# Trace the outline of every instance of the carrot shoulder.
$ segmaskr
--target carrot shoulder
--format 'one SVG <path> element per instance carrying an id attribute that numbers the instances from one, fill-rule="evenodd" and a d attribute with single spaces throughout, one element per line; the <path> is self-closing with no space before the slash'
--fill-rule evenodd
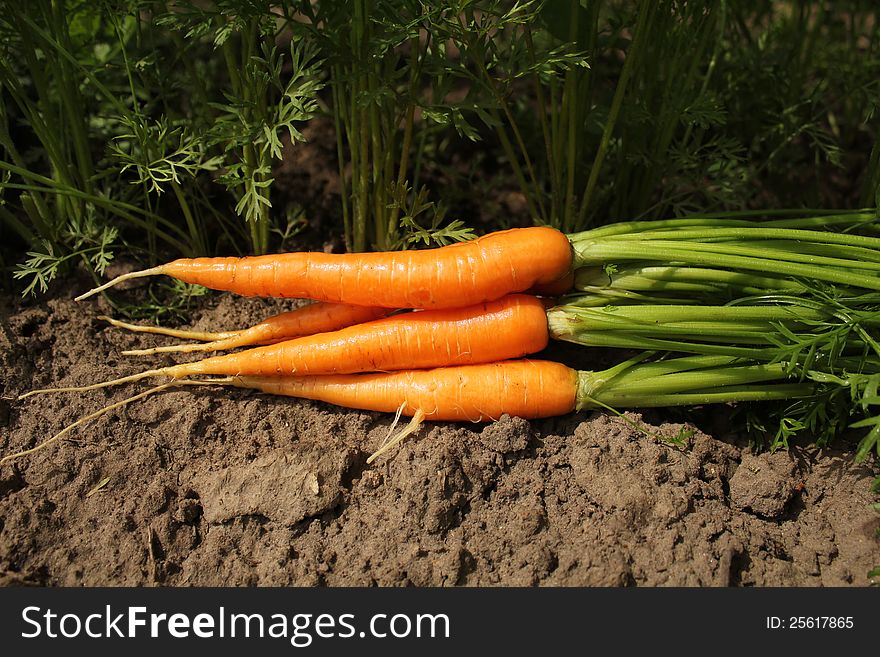
<path id="1" fill-rule="evenodd" d="M 428 250 L 342 254 L 305 252 L 238 258 L 209 258 L 181 259 L 147 270 L 124 275 L 79 297 L 81 299 L 123 280 L 157 274 L 165 274 L 186 282 L 248 296 L 291 297 L 393 308 L 443 308 L 468 306 L 559 280 L 571 269 L 572 245 L 563 233 L 549 227 L 530 227 L 491 233 L 475 240 Z"/>
<path id="2" fill-rule="evenodd" d="M 403 405 L 403 414 L 412 416 L 420 409 L 428 420 L 472 421 L 476 422 L 494 420 L 505 414 L 531 419 L 562 415 L 575 410 L 578 385 L 578 371 L 556 362 L 533 360 L 511 360 L 494 363 L 381 373 L 292 377 L 235 377 L 229 381 L 233 386 L 259 390 L 267 393 L 322 401 L 346 407 L 372 411 L 395 412 Z"/>

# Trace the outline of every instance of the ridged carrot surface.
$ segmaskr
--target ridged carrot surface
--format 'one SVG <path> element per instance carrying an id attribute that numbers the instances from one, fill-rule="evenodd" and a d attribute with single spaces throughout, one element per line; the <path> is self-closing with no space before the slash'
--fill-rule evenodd
<path id="1" fill-rule="evenodd" d="M 231 383 L 237 387 L 255 389 L 271 394 L 318 400 L 350 408 L 394 413 L 405 403 L 403 413 L 411 416 L 420 408 L 428 420 L 474 421 L 496 420 L 504 413 L 528 419 L 558 416 L 575 410 L 578 376 L 575 370 L 555 362 L 531 360 L 515 360 L 485 364 L 383 373 L 289 377 L 237 377 Z"/>
<path id="2" fill-rule="evenodd" d="M 529 227 L 491 233 L 474 240 L 433 249 L 392 252 L 337 254 L 302 252 L 239 258 L 208 258 L 180 259 L 151 269 L 124 275 L 79 297 L 84 298 L 123 280 L 163 273 L 185 282 L 247 296 L 291 297 L 393 308 L 441 308 L 464 307 L 560 280 L 571 269 L 572 247 L 565 234 L 549 227 Z"/>
<path id="3" fill-rule="evenodd" d="M 468 307 L 406 313 L 348 327 L 337 331 L 304 337 L 160 369 L 161 374 L 177 377 L 192 375 L 296 375 L 415 369 L 457 364 L 477 363 L 517 357 L 539 351 L 549 342 L 546 311 L 539 299 L 526 295 L 509 295 L 501 299 Z"/>

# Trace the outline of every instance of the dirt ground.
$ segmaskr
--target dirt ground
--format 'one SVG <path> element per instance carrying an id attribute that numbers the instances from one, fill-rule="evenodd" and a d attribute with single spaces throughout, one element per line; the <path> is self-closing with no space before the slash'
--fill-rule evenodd
<path id="1" fill-rule="evenodd" d="M 510 418 L 482 425 L 429 423 L 388 456 L 368 467 L 365 459 L 384 440 L 391 417 L 236 390 L 205 388 L 167 391 L 116 410 L 73 431 L 64 441 L 0 468 L 0 581 L 9 584 L 68 585 L 185 585 L 650 586 L 867 586 L 869 570 L 880 563 L 880 515 L 870 509 L 876 464 L 853 464 L 852 445 L 843 440 L 831 451 L 796 444 L 789 452 L 752 454 L 745 439 L 729 432 L 725 407 L 705 410 L 684 449 L 649 439 L 609 413 L 582 413 L 539 422 Z M 112 329 L 95 317 L 110 310 L 103 300 L 76 304 L 69 300 L 87 281 L 58 286 L 54 297 L 32 303 L 0 296 L 0 451 L 5 454 L 33 446 L 75 420 L 144 386 L 16 399 L 19 394 L 39 386 L 84 384 L 175 361 L 168 355 L 140 360 L 119 355 L 121 349 L 167 343 L 169 339 Z M 192 328 L 211 329 L 246 326 L 278 309 L 281 303 L 216 295 L 192 312 Z M 682 428 L 661 412 L 629 417 L 669 436 Z"/>

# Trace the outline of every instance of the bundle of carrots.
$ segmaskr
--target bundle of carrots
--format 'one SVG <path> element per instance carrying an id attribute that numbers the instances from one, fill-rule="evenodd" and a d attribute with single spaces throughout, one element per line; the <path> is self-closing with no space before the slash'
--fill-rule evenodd
<path id="1" fill-rule="evenodd" d="M 556 363 L 514 360 L 542 350 L 550 340 L 545 305 L 537 296 L 521 292 L 571 286 L 573 250 L 567 236 L 550 228 L 535 227 L 493 233 L 482 238 L 429 251 L 352 254 L 294 253 L 265 257 L 179 260 L 157 268 L 122 276 L 81 296 L 80 300 L 127 279 L 163 273 L 184 281 L 248 296 L 307 297 L 317 302 L 272 318 L 244 331 L 205 335 L 147 329 L 156 332 L 206 340 L 204 344 L 161 347 L 144 352 L 211 350 L 257 345 L 246 350 L 164 368 L 72 390 L 80 391 L 153 377 L 226 376 L 229 384 L 372 410 L 397 411 L 414 416 L 419 409 L 429 419 L 482 421 L 507 413 L 536 418 L 574 410 L 577 378 L 573 371 Z M 145 330 L 115 321 L 118 326 Z M 495 388 L 505 394 L 486 394 Z"/>
<path id="2" fill-rule="evenodd" d="M 880 347 L 871 334 L 880 321 L 880 238 L 863 234 L 876 228 L 874 213 L 848 213 L 758 221 L 732 216 L 621 223 L 569 236 L 547 227 L 513 229 L 433 250 L 353 254 L 293 253 L 261 257 L 184 259 L 117 278 L 77 298 L 82 299 L 126 280 L 159 274 L 239 295 L 308 298 L 315 302 L 243 330 L 201 333 L 135 326 L 107 318 L 115 326 L 201 341 L 129 352 L 139 354 L 247 349 L 86 386 L 32 391 L 81 391 L 154 377 L 171 377 L 172 384 L 223 384 L 371 410 L 402 413 L 421 419 L 486 421 L 508 414 L 528 418 L 549 417 L 587 408 L 638 407 L 820 397 L 830 386 L 868 389 L 870 376 L 880 376 Z M 588 345 L 646 350 L 643 354 L 602 372 L 577 371 L 557 362 L 521 358 L 541 351 L 552 338 Z"/>

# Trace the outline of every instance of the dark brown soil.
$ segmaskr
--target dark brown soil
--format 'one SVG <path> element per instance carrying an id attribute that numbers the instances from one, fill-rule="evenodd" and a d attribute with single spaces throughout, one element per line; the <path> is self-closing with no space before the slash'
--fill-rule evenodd
<path id="1" fill-rule="evenodd" d="M 72 432 L 66 439 L 0 469 L 0 582 L 48 585 L 506 585 L 866 586 L 870 569 L 880 564 L 879 515 L 870 509 L 875 464 L 854 465 L 851 444 L 824 451 L 797 445 L 787 452 L 752 454 L 744 441 L 727 431 L 724 407 L 706 415 L 712 436 L 698 429 L 683 450 L 651 440 L 608 413 L 583 413 L 534 423 L 509 417 L 484 425 L 429 423 L 386 458 L 368 467 L 365 458 L 384 440 L 391 417 L 233 390 L 208 388 L 167 391 L 114 411 Z M 134 387 L 15 400 L 18 394 L 40 386 L 84 384 L 140 370 L 146 361 L 118 356 L 121 349 L 169 341 L 108 328 L 94 317 L 110 310 L 102 301 L 73 304 L 73 285 L 50 300 L 25 305 L 3 297 L 0 315 L 0 450 L 5 454 L 34 446 L 72 421 L 143 388 Z M 280 303 L 217 295 L 192 314 L 192 326 L 205 329 L 243 326 L 276 310 Z M 656 414 L 643 418 L 653 430 L 674 435 L 681 427 Z M 173 362 L 166 356 L 149 360 L 150 365 Z"/>

